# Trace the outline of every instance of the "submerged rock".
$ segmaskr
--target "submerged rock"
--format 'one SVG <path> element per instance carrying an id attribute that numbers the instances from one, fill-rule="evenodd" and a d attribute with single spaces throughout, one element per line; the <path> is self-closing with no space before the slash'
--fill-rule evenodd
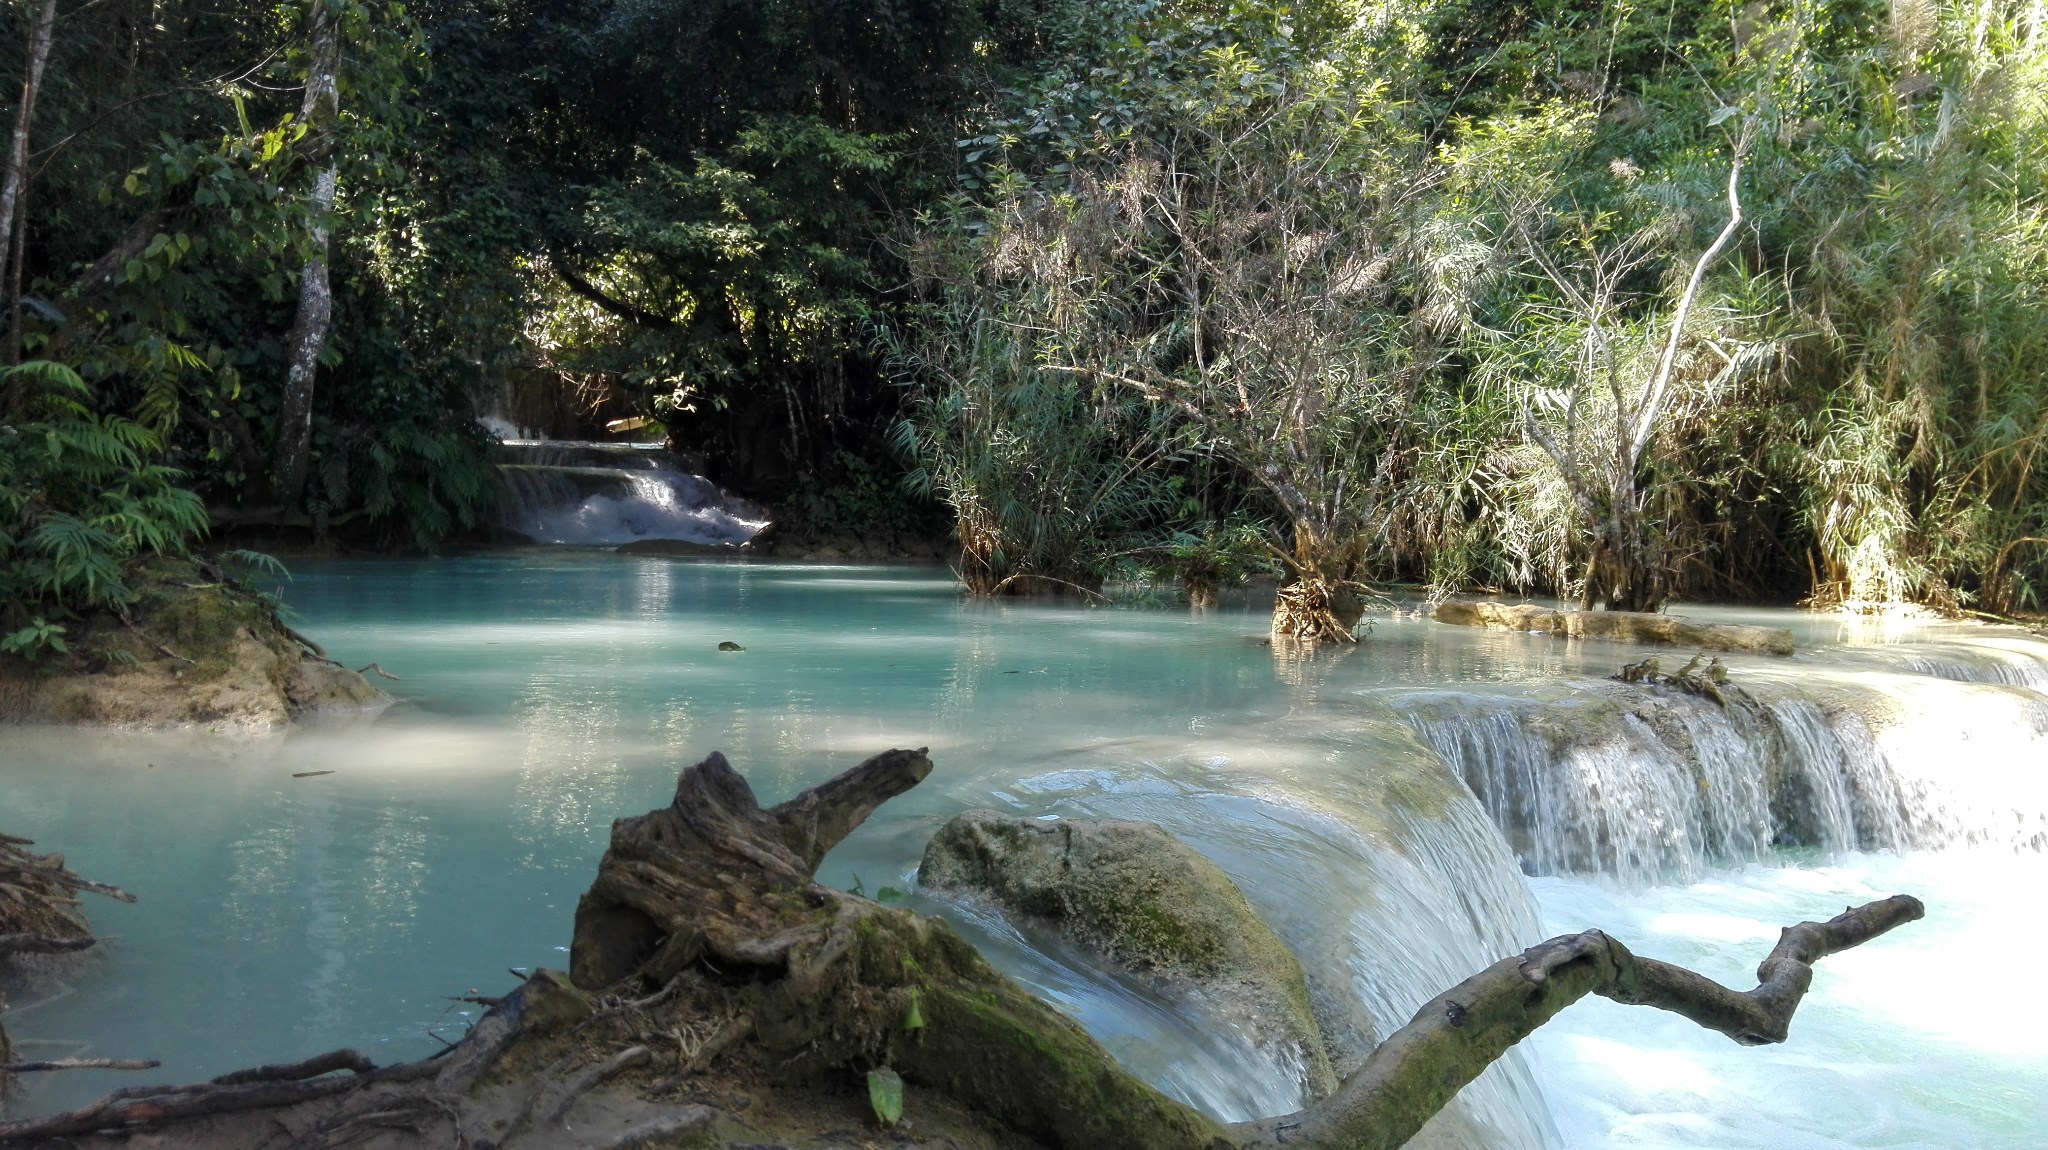
<path id="1" fill-rule="evenodd" d="M 742 543 L 710 543 L 668 538 L 651 538 L 632 541 L 618 546 L 616 550 L 618 554 L 647 557 L 738 557 L 753 554 L 752 550 Z"/>
<path id="2" fill-rule="evenodd" d="M 927 888 L 982 893 L 1012 912 L 1044 921 L 1127 971 L 1149 977 L 1287 1064 L 1301 1067 L 1309 1099 L 1321 1098 L 1336 1086 L 1299 961 L 1258 915 L 1235 884 L 1216 865 L 1153 823 L 1098 819 L 1029 820 L 973 809 L 950 820 L 926 846 L 918 879 Z"/>
<path id="3" fill-rule="evenodd" d="M 1794 654 L 1794 637 L 1788 629 L 1734 624 L 1702 624 L 1673 615 L 1632 612 L 1559 610 L 1531 604 L 1512 605 L 1489 601 L 1447 601 L 1436 608 L 1432 618 L 1447 624 L 1540 632 L 1563 638 L 1595 638 L 1626 642 L 1686 646 L 1715 651 L 1752 652 L 1788 655 Z"/>

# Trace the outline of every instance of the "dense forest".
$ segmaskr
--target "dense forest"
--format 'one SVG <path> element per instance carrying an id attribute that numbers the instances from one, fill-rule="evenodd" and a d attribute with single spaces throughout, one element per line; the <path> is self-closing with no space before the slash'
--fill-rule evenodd
<path id="1" fill-rule="evenodd" d="M 0 80 L 8 137 L 0 218 L 0 630 L 17 653 L 57 644 L 72 612 L 122 601 L 134 563 L 253 527 L 427 550 L 481 537 L 499 495 L 487 410 L 563 437 L 656 424 L 730 486 L 844 530 L 923 523 L 958 535 L 960 573 L 975 592 L 1097 587 L 1127 573 L 1182 579 L 1196 596 L 1249 570 L 1277 568 L 1299 634 L 1346 631 L 1373 585 L 1544 592 L 1637 610 L 1674 598 L 1920 603 L 1997 614 L 2041 611 L 2048 566 L 2048 9 L 2038 0 L 1753 2 L 1248 0 L 299 0 L 9 0 L 0 7 Z"/>

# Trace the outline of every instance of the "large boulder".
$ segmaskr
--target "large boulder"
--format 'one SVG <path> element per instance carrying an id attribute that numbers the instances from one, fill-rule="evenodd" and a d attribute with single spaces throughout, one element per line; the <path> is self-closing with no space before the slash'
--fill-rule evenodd
<path id="1" fill-rule="evenodd" d="M 1123 970 L 1154 981 L 1286 1065 L 1301 1065 L 1309 1099 L 1322 1098 L 1337 1084 L 1312 1008 L 1301 965 L 1226 874 L 1196 851 L 1152 823 L 1099 819 L 1029 820 L 973 809 L 952 819 L 927 843 L 918 878 L 925 888 L 981 894 L 1014 914 L 1036 920 L 1096 952 Z"/>

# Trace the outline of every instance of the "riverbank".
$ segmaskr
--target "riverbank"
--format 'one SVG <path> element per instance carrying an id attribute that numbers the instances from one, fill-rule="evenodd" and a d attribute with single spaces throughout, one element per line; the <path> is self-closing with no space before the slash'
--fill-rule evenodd
<path id="1" fill-rule="evenodd" d="M 136 727 L 188 726 L 227 730 L 271 730 L 310 715 L 373 712 L 391 704 L 391 698 L 356 672 L 325 657 L 324 652 L 281 620 L 276 603 L 240 587 L 198 562 L 161 559 L 143 565 L 134 578 L 134 599 L 123 608 L 101 608 L 66 626 L 58 646 L 46 646 L 33 657 L 0 655 L 0 722 L 62 723 Z"/>

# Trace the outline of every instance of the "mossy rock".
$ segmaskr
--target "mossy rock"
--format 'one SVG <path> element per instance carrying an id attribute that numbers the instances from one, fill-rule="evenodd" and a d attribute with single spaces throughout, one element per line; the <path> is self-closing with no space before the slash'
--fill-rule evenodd
<path id="1" fill-rule="evenodd" d="M 1011 912 L 1049 925 L 1128 972 L 1149 978 L 1288 1064 L 1303 1066 L 1306 1097 L 1319 1099 L 1335 1087 L 1335 1079 L 1299 962 L 1217 865 L 1153 823 L 1098 819 L 1030 820 L 974 809 L 952 819 L 929 841 L 920 867 L 919 882 L 927 888 L 984 895 Z"/>

